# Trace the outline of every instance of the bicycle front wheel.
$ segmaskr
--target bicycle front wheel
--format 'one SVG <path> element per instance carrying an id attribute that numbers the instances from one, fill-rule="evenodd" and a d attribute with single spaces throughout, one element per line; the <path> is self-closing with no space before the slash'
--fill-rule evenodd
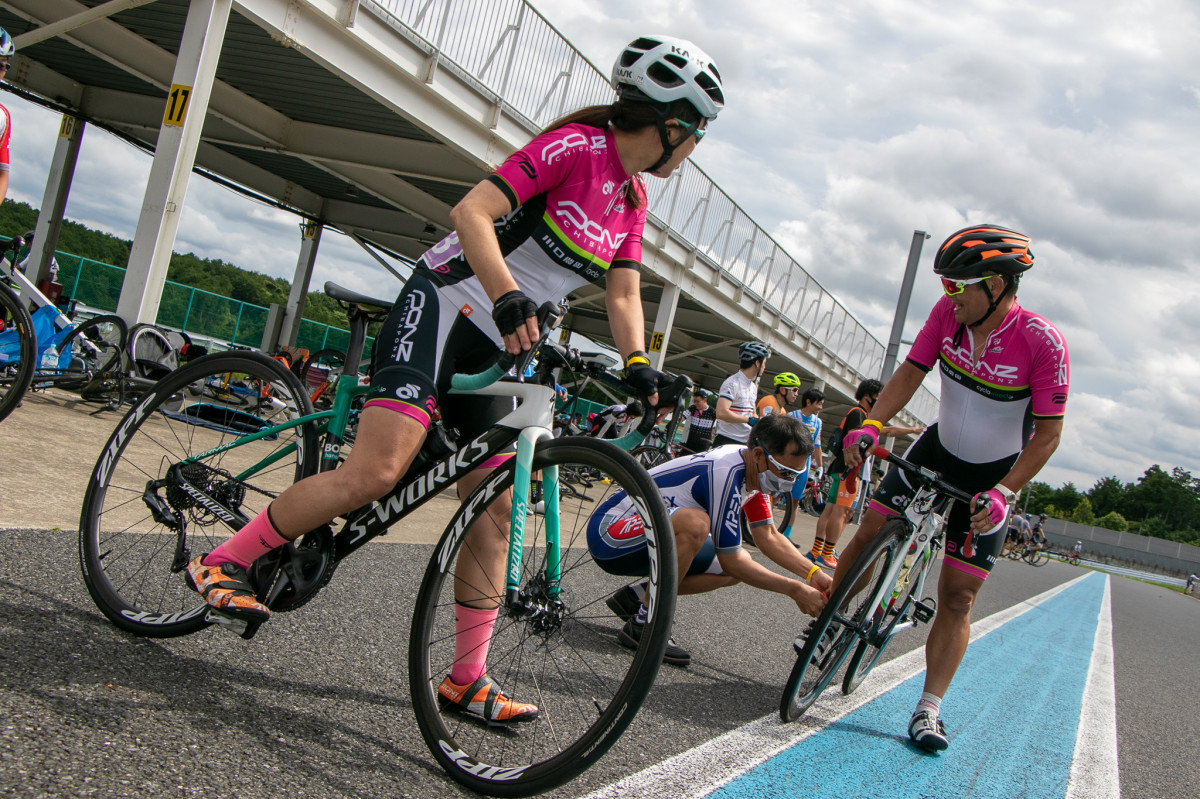
<path id="1" fill-rule="evenodd" d="M 633 448 L 630 452 L 633 458 L 647 471 L 652 468 L 671 459 L 668 453 L 664 451 L 661 447 L 650 445 L 644 445 Z"/>
<path id="2" fill-rule="evenodd" d="M 297 378 L 282 365 L 256 352 L 219 353 L 197 359 L 157 382 L 124 416 L 103 449 L 87 485 L 80 521 L 80 558 L 85 584 L 98 607 L 118 627 L 142 636 L 163 637 L 187 634 L 203 627 L 207 605 L 185 584 L 182 569 L 194 557 L 211 551 L 242 525 L 237 516 L 249 521 L 292 483 L 317 469 L 317 437 L 314 423 L 274 431 L 253 441 L 245 438 L 310 412 L 311 407 Z M 199 390 L 211 377 L 231 375 L 261 398 L 253 407 L 223 405 Z"/>
<path id="3" fill-rule="evenodd" d="M 909 563 L 901 573 L 896 587 L 892 589 L 895 596 L 880 596 L 882 603 L 872 611 L 872 620 L 847 664 L 842 686 L 843 694 L 849 695 L 862 683 L 866 676 L 877 663 L 895 634 L 897 626 L 908 621 L 911 615 L 915 591 L 922 583 L 921 574 L 932 562 L 934 553 L 930 552 L 926 561 Z M 896 537 L 902 542 L 907 538 L 909 527 L 899 518 L 886 523 L 880 534 Z M 905 553 L 905 559 L 913 557 Z"/>
<path id="4" fill-rule="evenodd" d="M 675 546 L 663 500 L 648 476 L 627 453 L 606 442 L 576 436 L 539 443 L 532 468 L 542 470 L 545 487 L 555 467 L 560 481 L 557 550 L 546 531 L 555 519 L 553 504 L 527 517 L 519 579 L 520 597 L 515 603 L 502 599 L 504 584 L 480 586 L 464 578 L 481 556 L 472 536 L 496 527 L 508 530 L 513 465 L 496 470 L 463 504 L 435 549 L 418 594 L 409 647 L 410 688 L 417 720 L 430 751 L 452 778 L 475 791 L 497 796 L 524 796 L 552 789 L 572 779 L 599 759 L 631 722 L 647 694 L 661 664 L 673 618 L 677 584 Z M 459 592 L 501 603 L 487 650 L 488 673 L 514 700 L 537 704 L 537 719 L 500 728 L 442 703 L 438 689 L 455 664 L 455 578 Z M 620 490 L 633 500 L 627 521 L 644 524 L 649 543 L 646 562 L 652 613 L 635 649 L 625 649 L 616 639 L 623 623 L 606 608 L 605 599 L 637 578 L 609 574 L 590 556 L 586 531 L 593 512 Z"/>
<path id="5" fill-rule="evenodd" d="M 77 389 L 87 385 L 94 377 L 120 369 L 127 338 L 127 325 L 121 317 L 114 315 L 100 315 L 87 320 L 72 330 L 63 340 L 58 348 L 59 374 L 66 376 L 78 376 L 78 380 L 58 379 L 55 384 L 62 388 Z"/>
<path id="6" fill-rule="evenodd" d="M 890 596 L 892 585 L 884 586 L 882 582 L 898 554 L 903 538 L 886 525 L 855 561 L 821 613 L 808 627 L 803 645 L 785 686 L 780 707 L 781 719 L 786 722 L 795 721 L 807 711 L 833 679 L 854 643 L 874 626 L 875 620 L 874 611 L 879 605 L 881 596 Z"/>
<path id="7" fill-rule="evenodd" d="M 32 380 L 36 365 L 36 342 L 32 320 L 28 311 L 14 292 L 4 285 L 0 285 L 0 364 L 0 421 L 8 416 L 20 403 Z"/>

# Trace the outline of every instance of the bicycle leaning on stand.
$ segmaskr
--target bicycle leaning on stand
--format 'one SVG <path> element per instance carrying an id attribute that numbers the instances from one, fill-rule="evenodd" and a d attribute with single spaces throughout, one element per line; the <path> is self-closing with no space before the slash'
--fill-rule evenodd
<path id="1" fill-rule="evenodd" d="M 675 607 L 676 555 L 664 501 L 645 471 L 618 444 L 631 448 L 647 431 L 615 443 L 580 437 L 552 439 L 553 387 L 502 380 L 513 360 L 508 356 L 483 375 L 454 377 L 454 392 L 515 397 L 518 407 L 493 428 L 458 447 L 439 423 L 411 469 L 390 494 L 346 516 L 338 532 L 324 525 L 253 563 L 249 573 L 259 599 L 275 613 L 300 608 L 328 584 L 339 562 L 496 454 L 515 443 L 517 455 L 498 468 L 456 509 L 433 551 L 413 611 L 408 660 L 410 691 L 419 727 L 435 759 L 454 779 L 476 791 L 501 796 L 524 796 L 564 784 L 600 758 L 629 725 L 650 689 L 666 649 Z M 159 381 L 117 424 L 89 479 L 80 522 L 82 571 L 92 599 L 114 624 L 139 636 L 164 637 L 195 633 L 215 623 L 249 639 L 257 626 L 221 615 L 185 585 L 181 572 L 194 555 L 210 550 L 245 524 L 291 483 L 320 470 L 338 468 L 352 402 L 367 391 L 351 373 L 341 375 L 330 410 L 313 413 L 305 386 L 285 366 L 259 353 L 233 352 L 200 357 Z M 488 510 L 513 492 L 505 584 L 493 587 L 501 608 L 490 646 L 489 671 L 515 695 L 529 696 L 539 706 L 538 718 L 514 727 L 496 728 L 440 704 L 437 687 L 455 660 L 454 581 L 457 558 L 470 558 L 468 529 L 476 522 L 495 523 Z M 596 567 L 586 547 L 586 523 L 593 507 L 616 490 L 631 495 L 650 539 L 650 624 L 635 651 L 613 646 L 617 620 L 595 609 L 625 581 Z M 387 311 L 389 304 L 326 283 L 326 292 L 348 305 L 352 331 L 347 360 L 358 363 L 369 319 Z M 193 389 L 232 377 L 247 384 L 268 385 L 275 403 L 258 407 L 258 416 Z M 540 470 L 545 500 L 530 512 L 530 477 Z M 555 487 L 571 473 L 584 476 L 562 492 Z M 553 348 L 546 323 L 539 348 Z"/>
<path id="2" fill-rule="evenodd" d="M 945 525 L 953 502 L 971 502 L 972 496 L 947 483 L 940 474 L 897 457 L 885 448 L 877 447 L 870 454 L 906 471 L 917 492 L 904 514 L 888 521 L 867 548 L 858 557 L 831 596 L 824 610 L 795 642 L 798 657 L 786 683 L 780 706 L 780 716 L 786 723 L 798 719 L 813 705 L 849 656 L 842 684 L 843 693 L 849 695 L 860 685 L 897 632 L 931 621 L 936 613 L 936 598 L 924 596 L 925 584 L 936 555 L 944 544 Z M 968 537 L 963 553 L 970 558 L 972 537 Z"/>

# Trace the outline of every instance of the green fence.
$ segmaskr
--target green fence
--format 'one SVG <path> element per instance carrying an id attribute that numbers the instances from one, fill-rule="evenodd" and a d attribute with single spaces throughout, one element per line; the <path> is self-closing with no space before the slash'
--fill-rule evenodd
<path id="1" fill-rule="evenodd" d="M 173 282 L 166 281 L 157 317 L 157 324 L 187 332 L 190 336 L 227 344 L 257 348 L 261 346 L 269 309 Z M 57 282 L 63 286 L 62 300 L 68 300 L 107 312 L 115 312 L 126 269 L 56 250 L 55 258 L 59 266 Z M 302 318 L 296 346 L 313 352 L 329 348 L 346 351 L 350 331 Z M 368 337 L 364 355 L 369 358 L 374 341 Z"/>

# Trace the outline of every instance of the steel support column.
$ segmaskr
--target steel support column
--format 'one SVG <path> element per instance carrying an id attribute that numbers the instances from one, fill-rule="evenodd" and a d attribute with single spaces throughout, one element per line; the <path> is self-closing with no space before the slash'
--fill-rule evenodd
<path id="1" fill-rule="evenodd" d="M 302 243 L 285 310 L 279 342 L 289 347 L 296 347 L 297 340 L 306 299 L 323 229 L 323 225 L 311 220 L 307 220 L 301 225 Z"/>
<path id="2" fill-rule="evenodd" d="M 662 294 L 653 330 L 649 344 L 650 350 L 651 365 L 656 369 L 662 370 L 665 361 L 672 328 L 681 293 L 680 287 L 670 283 L 664 283 L 662 290 Z"/>
<path id="3" fill-rule="evenodd" d="M 85 122 L 65 114 L 61 121 L 59 134 L 54 151 L 36 224 L 34 242 L 29 262 L 37 267 L 29 273 L 35 286 L 49 278 L 49 267 L 57 245 L 69 192 L 78 158 Z"/>
<path id="4" fill-rule="evenodd" d="M 217 65 L 233 0 L 191 0 L 180 44 L 156 148 L 131 251 L 117 311 L 130 325 L 141 322 L 155 323 L 169 263 L 210 98 Z"/>

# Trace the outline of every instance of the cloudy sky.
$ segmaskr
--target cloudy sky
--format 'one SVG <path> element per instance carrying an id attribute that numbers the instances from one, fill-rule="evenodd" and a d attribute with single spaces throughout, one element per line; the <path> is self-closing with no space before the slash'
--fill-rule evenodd
<path id="1" fill-rule="evenodd" d="M 729 105 L 694 156 L 698 164 L 882 340 L 886 340 L 913 229 L 930 232 L 904 337 L 913 337 L 939 292 L 929 272 L 936 244 L 966 223 L 991 221 L 1029 233 L 1038 264 L 1023 282 L 1020 301 L 1058 324 L 1072 349 L 1072 389 L 1063 442 L 1040 479 L 1087 488 L 1104 475 L 1132 481 L 1154 462 L 1200 474 L 1200 435 L 1189 414 L 1200 391 L 1200 152 L 1200 12 L 1194 2 L 1147 0 L 1108 7 L 1080 0 L 1032 3 L 1025 0 L 849 0 L 844 3 L 693 0 L 534 0 L 549 20 L 597 64 L 607 65 L 622 45 L 641 33 L 667 33 L 690 39 L 714 56 L 725 79 Z M 299 244 L 298 219 L 193 179 L 176 248 L 290 278 Z M 98 131 L 88 131 L 67 214 L 72 219 L 128 238 L 133 233 L 142 194 L 122 187 L 142 184 L 150 158 Z M 58 119 L 5 94 L 14 124 L 11 197 L 39 206 Z M 326 234 L 314 280 L 336 279 L 358 289 L 387 297 L 396 284 L 343 236 Z"/>

